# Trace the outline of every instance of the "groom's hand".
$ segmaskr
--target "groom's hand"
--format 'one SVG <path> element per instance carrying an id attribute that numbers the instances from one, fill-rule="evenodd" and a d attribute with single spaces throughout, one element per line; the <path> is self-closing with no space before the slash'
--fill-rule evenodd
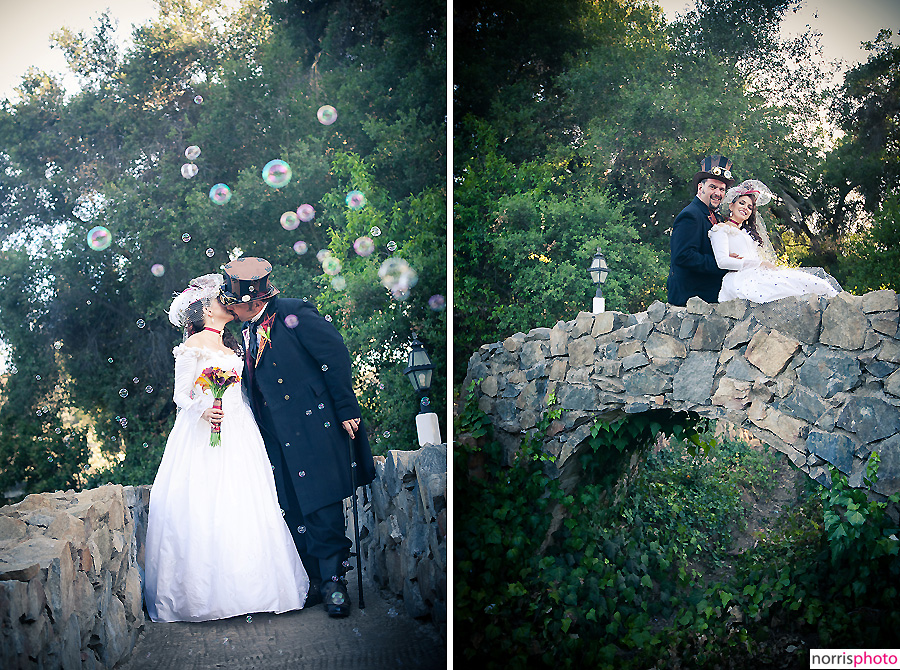
<path id="1" fill-rule="evenodd" d="M 361 418 L 356 418 L 341 422 L 343 427 L 346 430 L 350 437 L 350 440 L 354 438 L 360 424 Z"/>

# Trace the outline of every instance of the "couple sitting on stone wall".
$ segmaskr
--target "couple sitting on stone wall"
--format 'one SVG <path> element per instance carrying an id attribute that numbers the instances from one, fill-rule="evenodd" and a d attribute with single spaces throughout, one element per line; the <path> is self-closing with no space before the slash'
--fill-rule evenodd
<path id="1" fill-rule="evenodd" d="M 709 303 L 740 299 L 762 304 L 786 297 L 813 294 L 832 297 L 842 291 L 836 281 L 819 268 L 789 268 L 778 266 L 764 223 L 756 208 L 770 202 L 774 194 L 760 181 L 751 179 L 734 186 L 730 160 L 721 156 L 708 156 L 700 164 L 700 170 L 694 177 L 693 184 L 696 194 L 693 200 L 675 219 L 670 242 L 671 256 L 668 285 L 668 302 L 673 305 L 684 306 L 690 297 L 699 297 Z"/>

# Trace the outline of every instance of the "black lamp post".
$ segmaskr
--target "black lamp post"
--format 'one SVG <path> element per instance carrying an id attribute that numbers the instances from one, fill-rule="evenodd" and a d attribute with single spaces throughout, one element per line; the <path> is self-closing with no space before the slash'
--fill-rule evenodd
<path id="1" fill-rule="evenodd" d="M 609 269 L 605 257 L 601 251 L 600 247 L 598 247 L 588 270 L 592 281 L 597 287 L 596 293 L 593 300 L 593 313 L 600 313 L 605 312 L 605 299 L 602 294 L 602 285 L 606 280 L 609 273 Z"/>
<path id="2" fill-rule="evenodd" d="M 408 366 L 403 373 L 408 377 L 414 388 L 421 396 L 419 414 L 430 413 L 430 402 L 427 396 L 431 386 L 433 371 L 436 368 L 416 335 L 412 343 L 412 348 L 408 357 Z"/>

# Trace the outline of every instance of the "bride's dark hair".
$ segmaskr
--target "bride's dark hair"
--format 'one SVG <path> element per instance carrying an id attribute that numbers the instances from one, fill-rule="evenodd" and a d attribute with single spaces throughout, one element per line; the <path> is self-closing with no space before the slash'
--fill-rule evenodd
<path id="1" fill-rule="evenodd" d="M 751 199 L 753 206 L 750 216 L 739 226 L 752 237 L 759 247 L 764 247 L 763 241 L 756 227 L 756 221 L 757 211 L 756 204 L 757 198 L 755 194 L 751 193 L 740 193 L 732 202 L 732 204 L 737 201 L 740 197 L 746 196 Z"/>
<path id="2" fill-rule="evenodd" d="M 203 331 L 205 324 L 205 318 L 203 310 L 208 303 L 204 303 L 204 300 L 197 300 L 190 303 L 185 310 L 185 326 L 186 338 Z M 223 329 L 223 344 L 237 353 L 239 356 L 243 357 L 243 353 L 242 348 L 231 332 L 225 326 Z"/>

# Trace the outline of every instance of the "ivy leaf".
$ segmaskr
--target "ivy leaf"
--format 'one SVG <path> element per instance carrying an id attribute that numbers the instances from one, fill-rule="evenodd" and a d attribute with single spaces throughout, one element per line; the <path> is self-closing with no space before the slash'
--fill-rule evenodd
<path id="1" fill-rule="evenodd" d="M 865 522 L 865 516 L 857 511 L 849 511 L 846 516 L 848 521 L 854 526 L 857 527 L 863 525 Z"/>

